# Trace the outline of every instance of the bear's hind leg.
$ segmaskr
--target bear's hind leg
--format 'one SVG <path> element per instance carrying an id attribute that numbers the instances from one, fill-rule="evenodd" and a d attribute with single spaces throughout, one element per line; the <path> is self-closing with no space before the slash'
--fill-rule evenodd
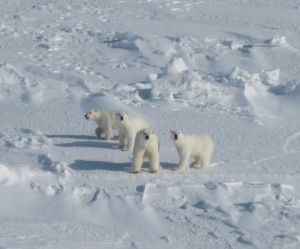
<path id="1" fill-rule="evenodd" d="M 193 167 L 198 169 L 202 167 L 202 161 L 200 156 L 195 156 L 195 160 L 191 165 L 190 167 Z"/>
<path id="2" fill-rule="evenodd" d="M 132 134 L 128 134 L 128 142 L 125 150 L 132 151 L 133 151 L 134 144 L 135 140 L 135 135 Z"/>
<path id="3" fill-rule="evenodd" d="M 118 145 L 119 149 L 124 150 L 125 146 L 125 135 L 123 133 L 119 133 L 119 139 L 118 137 L 119 141 L 119 147 Z"/>
<path id="4" fill-rule="evenodd" d="M 202 163 L 202 167 L 200 168 L 209 168 L 211 163 L 210 164 L 211 160 L 211 153 L 208 154 L 204 156 L 203 155 L 201 159 Z"/>
<path id="5" fill-rule="evenodd" d="M 105 140 L 111 140 L 113 137 L 113 132 L 111 127 L 107 127 L 105 131 Z"/>

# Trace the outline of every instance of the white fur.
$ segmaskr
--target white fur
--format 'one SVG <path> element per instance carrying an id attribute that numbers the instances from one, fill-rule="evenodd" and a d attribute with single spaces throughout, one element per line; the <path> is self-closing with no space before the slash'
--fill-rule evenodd
<path id="1" fill-rule="evenodd" d="M 190 157 L 194 157 L 195 161 L 193 162 L 191 166 L 197 168 L 209 168 L 211 159 L 214 149 L 214 144 L 212 139 L 209 135 L 205 134 L 185 134 L 180 131 L 171 131 L 171 137 L 176 147 L 178 154 L 180 158 L 179 164 L 177 170 L 184 170 L 189 168 L 189 163 Z M 177 135 L 177 140 L 175 139 Z"/>
<path id="2" fill-rule="evenodd" d="M 85 116 L 86 119 L 95 121 L 97 125 L 97 128 L 95 129 L 95 133 L 97 137 L 101 138 L 101 135 L 104 134 L 104 136 L 105 140 L 109 140 L 113 138 L 113 129 L 117 129 L 116 118 L 116 112 L 118 111 L 113 111 L 95 110 L 91 110 L 86 113 Z"/>
<path id="3" fill-rule="evenodd" d="M 133 171 L 137 173 L 140 172 L 145 158 L 148 158 L 150 161 L 150 172 L 154 173 L 158 172 L 159 168 L 159 143 L 157 135 L 151 130 L 147 128 L 138 132 L 135 139 L 133 151 L 133 161 L 132 163 Z"/>
<path id="4" fill-rule="evenodd" d="M 118 112 L 116 115 L 116 122 L 118 127 L 119 135 L 119 148 L 124 151 L 128 150 L 132 152 L 136 135 L 139 131 L 145 128 L 149 128 L 149 126 L 147 122 L 143 119 L 139 117 L 134 116 L 125 112 Z"/>

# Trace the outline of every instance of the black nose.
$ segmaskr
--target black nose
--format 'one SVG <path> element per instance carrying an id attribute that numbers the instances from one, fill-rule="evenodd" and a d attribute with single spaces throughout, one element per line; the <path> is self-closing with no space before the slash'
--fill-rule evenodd
<path id="1" fill-rule="evenodd" d="M 87 120 L 88 118 L 87 114 L 86 113 L 84 116 Z"/>
<path id="2" fill-rule="evenodd" d="M 174 136 L 175 141 L 176 140 L 178 139 L 178 135 L 176 133 Z"/>
<path id="3" fill-rule="evenodd" d="M 147 141 L 149 139 L 149 135 L 146 135 L 145 138 Z"/>
<path id="4" fill-rule="evenodd" d="M 121 116 L 120 119 L 122 122 L 124 119 L 124 117 Z"/>

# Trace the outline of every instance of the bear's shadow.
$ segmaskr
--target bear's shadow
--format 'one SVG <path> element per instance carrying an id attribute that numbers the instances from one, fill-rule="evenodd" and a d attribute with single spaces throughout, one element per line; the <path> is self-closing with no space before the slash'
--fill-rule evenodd
<path id="1" fill-rule="evenodd" d="M 168 170 L 175 171 L 175 170 L 177 166 L 178 165 L 174 163 L 164 162 L 160 162 L 160 165 L 162 169 Z"/>
<path id="2" fill-rule="evenodd" d="M 49 138 L 61 138 L 74 139 L 91 140 L 98 140 L 100 139 L 95 136 L 86 135 L 82 135 L 66 134 L 61 134 L 53 135 L 47 134 L 46 136 Z"/>
<path id="3" fill-rule="evenodd" d="M 76 160 L 71 164 L 68 166 L 72 168 L 72 169 L 77 170 L 100 170 L 115 171 L 119 171 L 128 172 L 132 173 L 132 169 L 131 162 L 121 163 L 112 162 L 98 161 L 77 160 Z M 175 168 L 175 164 L 171 163 L 161 162 L 161 170 L 165 169 L 172 170 L 172 172 Z M 143 165 L 142 170 L 143 171 L 148 171 L 149 169 L 149 162 L 145 161 Z"/>
<path id="4" fill-rule="evenodd" d="M 114 149 L 118 149 L 118 144 L 109 142 L 101 141 L 74 141 L 76 142 L 65 143 L 55 144 L 56 146 L 63 147 L 92 147 L 97 148 Z"/>
<path id="5" fill-rule="evenodd" d="M 130 162 L 122 163 L 109 162 L 101 161 L 93 161 L 79 160 L 75 160 L 71 165 L 70 163 L 70 167 L 75 170 L 99 170 L 116 171 L 120 171 L 131 172 L 131 164 Z"/>

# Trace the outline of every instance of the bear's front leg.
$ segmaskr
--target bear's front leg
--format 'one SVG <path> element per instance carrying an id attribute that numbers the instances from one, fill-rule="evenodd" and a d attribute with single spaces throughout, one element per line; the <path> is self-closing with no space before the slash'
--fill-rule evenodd
<path id="1" fill-rule="evenodd" d="M 98 138 L 101 138 L 101 136 L 104 131 L 101 127 L 97 127 L 95 130 L 95 133 Z"/>
<path id="2" fill-rule="evenodd" d="M 155 152 L 150 153 L 150 172 L 153 173 L 157 173 L 159 169 L 159 152 L 157 151 Z"/>
<path id="3" fill-rule="evenodd" d="M 134 151 L 133 156 L 133 161 L 132 166 L 134 174 L 135 173 L 139 173 L 141 170 L 141 168 L 143 164 L 144 159 L 145 151 L 143 148 L 142 150 Z"/>
<path id="4" fill-rule="evenodd" d="M 180 155 L 180 159 L 179 164 L 177 168 L 178 171 L 182 171 L 187 169 L 188 167 L 189 160 L 190 156 L 188 155 Z"/>

